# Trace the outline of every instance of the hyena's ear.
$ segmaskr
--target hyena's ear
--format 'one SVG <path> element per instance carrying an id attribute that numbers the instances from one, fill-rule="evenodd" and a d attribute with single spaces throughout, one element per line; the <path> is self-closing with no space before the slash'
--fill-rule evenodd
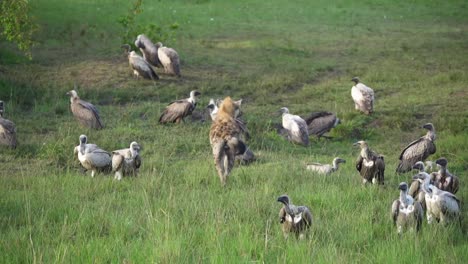
<path id="1" fill-rule="evenodd" d="M 240 107 L 242 102 L 242 99 L 239 100 L 235 101 L 234 100 L 234 104 L 238 107 Z"/>

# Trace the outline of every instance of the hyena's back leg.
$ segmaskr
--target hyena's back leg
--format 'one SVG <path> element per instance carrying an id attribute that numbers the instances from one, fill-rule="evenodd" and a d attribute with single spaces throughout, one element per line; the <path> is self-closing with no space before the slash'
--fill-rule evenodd
<path id="1" fill-rule="evenodd" d="M 222 185 L 226 185 L 226 178 L 225 173 L 226 169 L 225 164 L 226 155 L 225 148 L 225 143 L 224 141 L 220 141 L 213 144 L 212 147 L 214 158 L 215 166 L 220 179 Z"/>

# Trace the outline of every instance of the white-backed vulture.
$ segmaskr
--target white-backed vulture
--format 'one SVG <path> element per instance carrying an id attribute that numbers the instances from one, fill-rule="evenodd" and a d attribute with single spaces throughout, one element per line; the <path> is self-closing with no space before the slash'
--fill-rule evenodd
<path id="1" fill-rule="evenodd" d="M 110 172 L 112 169 L 112 165 L 111 154 L 108 152 L 99 148 L 96 144 L 87 144 L 87 135 L 80 135 L 79 139 L 80 143 L 74 150 L 75 154 L 78 154 L 78 159 L 85 170 L 91 170 L 91 177 L 94 177 L 97 172 Z"/>
<path id="2" fill-rule="evenodd" d="M 171 48 L 166 47 L 160 42 L 159 42 L 154 45 L 157 47 L 158 56 L 159 60 L 164 68 L 165 72 L 165 73 L 175 75 L 179 77 L 181 76 L 180 69 L 180 61 L 178 53 L 173 49 Z"/>
<path id="3" fill-rule="evenodd" d="M 461 225 L 460 212 L 460 202 L 457 197 L 453 194 L 449 192 L 441 190 L 435 186 L 430 183 L 430 175 L 425 172 L 421 172 L 416 175 L 412 178 L 421 181 L 421 187 L 425 195 L 426 209 L 426 213 L 428 224 L 432 224 L 435 219 L 438 222 L 445 224 L 450 223 L 456 220 L 460 221 Z"/>
<path id="4" fill-rule="evenodd" d="M 129 148 L 118 150 L 113 151 L 112 162 L 112 170 L 115 174 L 114 178 L 117 180 L 121 180 L 123 176 L 137 176 L 139 169 L 141 165 L 140 148 L 139 144 L 136 142 L 132 142 Z"/>
<path id="5" fill-rule="evenodd" d="M 284 237 L 288 238 L 289 234 L 293 232 L 297 239 L 303 239 L 306 235 L 312 224 L 312 215 L 308 207 L 304 206 L 296 206 L 291 203 L 289 198 L 287 195 L 282 195 L 276 199 L 284 205 L 280 210 L 279 214 L 280 222 L 282 225 L 282 229 Z"/>
<path id="6" fill-rule="evenodd" d="M 368 146 L 367 142 L 363 141 L 359 141 L 353 144 L 355 146 L 359 146 L 361 149 L 360 153 L 356 162 L 356 169 L 359 171 L 364 183 L 371 182 L 374 184 L 384 184 L 384 174 L 385 166 L 384 157 L 371 150 Z"/>
<path id="7" fill-rule="evenodd" d="M 328 164 L 312 163 L 306 165 L 306 169 L 314 171 L 320 174 L 328 175 L 338 170 L 340 162 L 341 163 L 346 163 L 346 160 L 336 157 L 335 159 L 334 157 L 332 164 Z"/>
<path id="8" fill-rule="evenodd" d="M 355 109 L 360 111 L 368 115 L 372 113 L 373 112 L 374 100 L 374 92 L 371 88 L 360 82 L 359 77 L 355 77 L 351 79 L 356 84 L 352 87 L 351 94 L 355 104 Z"/>
<path id="9" fill-rule="evenodd" d="M 16 130 L 16 126 L 13 122 L 9 120 L 4 118 L 4 102 L 0 100 L 0 145 L 5 145 L 11 148 L 15 149 L 17 145 Z"/>
<path id="10" fill-rule="evenodd" d="M 397 231 L 400 236 L 405 229 L 412 229 L 418 231 L 420 230 L 422 224 L 423 214 L 423 210 L 420 203 L 418 201 L 414 201 L 412 197 L 407 194 L 408 186 L 406 182 L 402 182 L 399 186 L 400 194 L 400 198 L 393 202 L 391 210 L 393 222 L 397 227 Z"/>
<path id="11" fill-rule="evenodd" d="M 158 49 L 154 43 L 145 35 L 144 34 L 140 34 L 135 41 L 135 46 L 141 50 L 139 51 L 143 54 L 143 58 L 150 64 L 161 69 L 162 65 L 158 57 Z"/>
<path id="12" fill-rule="evenodd" d="M 289 141 L 306 146 L 310 145 L 309 144 L 309 136 L 307 124 L 304 119 L 299 116 L 290 114 L 288 108 L 283 107 L 279 110 L 282 114 L 282 125 L 288 134 L 287 137 Z"/>
<path id="13" fill-rule="evenodd" d="M 66 95 L 70 96 L 70 107 L 74 117 L 81 125 L 90 128 L 97 129 L 101 129 L 104 127 L 98 112 L 97 108 L 92 104 L 86 101 L 80 99 L 75 90 L 70 90 Z"/>
<path id="14" fill-rule="evenodd" d="M 313 112 L 309 117 L 305 118 L 305 120 L 308 126 L 308 129 L 309 135 L 315 135 L 319 138 L 323 136 L 324 137 L 323 135 L 328 132 L 333 128 L 340 124 L 340 119 L 334 114 L 330 112 L 327 112 L 324 111 L 320 112 Z"/>
<path id="15" fill-rule="evenodd" d="M 180 123 L 186 116 L 191 115 L 197 104 L 198 97 L 201 93 L 195 90 L 190 92 L 190 97 L 183 99 L 174 101 L 169 104 L 161 115 L 159 119 L 159 123 Z"/>
<path id="16" fill-rule="evenodd" d="M 421 187 L 421 183 L 417 180 L 412 180 L 411 184 L 409 188 L 408 194 L 421 204 L 422 207 L 425 212 L 426 209 L 425 198 L 425 194 L 422 190 Z M 425 164 L 421 161 L 417 161 L 413 167 L 413 169 L 418 170 L 418 172 L 426 172 L 425 169 Z"/>
<path id="17" fill-rule="evenodd" d="M 449 192 L 453 194 L 456 194 L 459 188 L 459 178 L 448 171 L 447 166 L 448 162 L 446 158 L 440 158 L 435 162 L 439 168 L 439 171 L 437 172 L 432 173 L 431 178 L 434 182 L 434 186 L 435 186 L 441 190 Z"/>
<path id="18" fill-rule="evenodd" d="M 435 129 L 432 123 L 426 123 L 422 128 L 428 129 L 426 135 L 412 142 L 406 147 L 402 151 L 399 158 L 400 162 L 396 170 L 397 173 L 404 173 L 410 171 L 415 163 L 418 161 L 424 161 L 432 154 L 436 153 L 436 148 L 435 141 L 436 137 L 435 133 Z"/>
<path id="19" fill-rule="evenodd" d="M 160 78 L 159 77 L 155 72 L 151 66 L 144 58 L 137 54 L 136 53 L 135 51 L 131 51 L 131 49 L 130 45 L 126 44 L 121 47 L 126 50 L 128 57 L 129 64 L 133 71 L 134 76 L 138 78 L 139 77 L 141 76 L 146 79 L 154 80 L 158 80 Z"/>

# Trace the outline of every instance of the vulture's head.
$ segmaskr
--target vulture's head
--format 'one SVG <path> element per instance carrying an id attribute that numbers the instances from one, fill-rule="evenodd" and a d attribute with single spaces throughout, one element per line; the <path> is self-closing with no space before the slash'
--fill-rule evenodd
<path id="1" fill-rule="evenodd" d="M 134 43 L 136 47 L 141 49 L 145 49 L 144 39 L 142 39 L 146 37 L 142 34 L 140 34 L 139 36 L 138 34 L 136 41 L 135 39 L 135 43 Z"/>
<path id="2" fill-rule="evenodd" d="M 430 131 L 434 131 L 434 127 L 432 123 L 428 123 L 422 126 L 422 128 L 424 128 Z"/>
<path id="3" fill-rule="evenodd" d="M 425 172 L 419 172 L 419 173 L 413 176 L 413 180 L 417 180 L 422 183 L 423 182 L 430 179 L 430 175 Z"/>
<path id="4" fill-rule="evenodd" d="M 289 195 L 283 195 L 279 197 L 278 196 L 277 201 L 283 203 L 285 205 L 289 205 L 290 201 L 289 197 L 287 196 Z"/>
<path id="5" fill-rule="evenodd" d="M 398 189 L 402 191 L 407 191 L 408 189 L 408 184 L 405 182 L 401 182 L 399 185 Z"/>
<path id="6" fill-rule="evenodd" d="M 283 114 L 288 114 L 289 113 L 289 109 L 287 107 L 283 107 L 280 109 L 280 113 Z"/>
<path id="7" fill-rule="evenodd" d="M 342 163 L 346 163 L 346 160 L 345 160 L 341 158 L 338 157 L 334 159 L 333 162 L 337 164 Z"/>
<path id="8" fill-rule="evenodd" d="M 80 144 L 86 144 L 87 142 L 87 136 L 83 134 L 82 136 L 81 134 L 79 138 Z"/>
<path id="9" fill-rule="evenodd" d="M 412 168 L 417 170 L 420 171 L 425 171 L 425 166 L 423 162 L 421 161 L 419 161 L 415 163 Z"/>
<path id="10" fill-rule="evenodd" d="M 448 162 L 446 158 L 438 158 L 440 159 L 436 160 L 436 164 L 440 167 L 446 168 L 445 167 L 447 166 Z"/>
<path id="11" fill-rule="evenodd" d="M 206 108 L 211 109 L 212 112 L 217 106 L 215 103 L 214 99 L 212 97 L 209 102 L 209 103 Z"/>
<path id="12" fill-rule="evenodd" d="M 74 90 L 72 90 L 68 92 L 67 91 L 66 95 L 73 99 L 79 98 L 76 91 Z"/>
<path id="13" fill-rule="evenodd" d="M 164 47 L 162 46 L 164 45 L 160 42 L 158 42 L 154 45 L 158 48 Z"/>
<path id="14" fill-rule="evenodd" d="M 130 54 L 131 48 L 132 47 L 128 44 L 124 44 L 120 47 L 123 49 L 124 49 L 127 54 Z"/>
<path id="15" fill-rule="evenodd" d="M 356 142 L 352 145 L 355 146 L 359 146 L 361 149 L 367 147 L 368 145 L 366 141 L 361 140 L 361 141 Z"/>
<path id="16" fill-rule="evenodd" d="M 200 92 L 196 90 L 192 90 L 190 93 L 190 97 L 194 98 L 195 97 L 199 96 L 202 94 Z"/>
<path id="17" fill-rule="evenodd" d="M 358 84 L 360 81 L 358 77 L 354 77 L 350 80 L 356 83 L 354 84 Z"/>
<path id="18" fill-rule="evenodd" d="M 137 142 L 133 141 L 135 142 L 131 142 L 130 146 L 130 150 L 132 154 L 132 157 L 134 157 L 139 154 L 140 150 L 140 146 Z"/>

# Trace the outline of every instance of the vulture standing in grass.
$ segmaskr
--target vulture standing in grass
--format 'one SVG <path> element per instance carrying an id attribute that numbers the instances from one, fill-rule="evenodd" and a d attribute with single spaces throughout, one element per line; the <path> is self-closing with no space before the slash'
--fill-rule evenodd
<path id="1" fill-rule="evenodd" d="M 401 235 L 404 229 L 412 229 L 418 231 L 420 230 L 422 224 L 423 214 L 423 210 L 420 203 L 418 201 L 414 201 L 412 197 L 407 193 L 408 189 L 408 186 L 406 182 L 402 182 L 399 186 L 400 194 L 400 198 L 393 202 L 391 210 L 393 222 L 397 227 L 397 232 Z"/>
<path id="2" fill-rule="evenodd" d="M 276 199 L 284 205 L 280 210 L 279 214 L 280 222 L 282 225 L 283 236 L 287 239 L 290 233 L 295 233 L 296 238 L 303 239 L 310 228 L 312 224 L 312 215 L 308 207 L 304 206 L 296 206 L 290 203 L 290 199 L 287 195 L 282 195 Z"/>
<path id="3" fill-rule="evenodd" d="M 87 135 L 82 135 L 79 137 L 80 145 L 76 146 L 74 152 L 78 155 L 78 159 L 85 170 L 91 170 L 91 177 L 94 177 L 97 172 L 110 172 L 112 169 L 112 165 L 111 154 L 108 152 L 99 148 L 96 144 L 87 144 Z"/>
<path id="4" fill-rule="evenodd" d="M 437 160 L 436 159 L 436 163 L 439 168 L 439 171 L 437 172 L 432 173 L 431 178 L 434 182 L 433 184 L 438 188 L 441 190 L 449 192 L 453 194 L 456 194 L 459 188 L 459 178 L 456 176 L 450 173 L 447 168 L 447 164 L 448 162 L 446 158 L 441 158 Z"/>
<path id="5" fill-rule="evenodd" d="M 155 73 L 151 66 L 144 58 L 137 54 L 136 53 L 135 51 L 131 51 L 131 49 L 130 45 L 126 44 L 121 47 L 125 48 L 128 55 L 128 59 L 130 67 L 133 69 L 133 73 L 137 78 L 141 76 L 146 79 L 154 80 L 158 80 L 159 76 Z"/>
<path id="6" fill-rule="evenodd" d="M 304 146 L 309 146 L 309 136 L 307 124 L 300 116 L 290 114 L 288 108 L 283 107 L 279 110 L 282 114 L 282 127 L 286 130 L 287 134 L 287 138 L 288 140 L 298 144 L 302 144 Z"/>
<path id="7" fill-rule="evenodd" d="M 332 164 L 328 164 L 312 163 L 306 165 L 306 169 L 314 171 L 320 174 L 328 175 L 338 170 L 340 162 L 341 163 L 346 163 L 346 160 L 336 157 L 335 159 L 334 157 Z"/>
<path id="8" fill-rule="evenodd" d="M 3 117 L 4 115 L 4 102 L 0 100 L 0 145 L 5 145 L 11 148 L 15 149 L 17 145 L 16 132 L 16 128 L 15 124 L 11 121 Z"/>
<path id="9" fill-rule="evenodd" d="M 384 157 L 371 150 L 368 146 L 367 142 L 363 141 L 359 141 L 353 144 L 355 146 L 359 146 L 361 149 L 359 156 L 356 163 L 356 168 L 360 173 L 360 174 L 363 179 L 363 183 L 371 182 L 374 184 L 384 184 L 384 172 L 385 168 Z"/>
<path id="10" fill-rule="evenodd" d="M 426 214 L 428 223 L 431 224 L 435 220 L 438 222 L 445 224 L 450 223 L 458 219 L 461 225 L 460 212 L 460 202 L 457 197 L 453 194 L 449 192 L 441 190 L 435 186 L 430 183 L 430 175 L 425 172 L 421 172 L 412 178 L 420 181 L 422 190 L 425 194 L 426 209 Z"/>
<path id="11" fill-rule="evenodd" d="M 173 49 L 171 48 L 165 47 L 161 42 L 157 42 L 155 46 L 157 47 L 157 51 L 159 60 L 164 68 L 165 72 L 165 73 L 178 76 L 179 77 L 181 76 L 180 69 L 180 61 L 178 53 Z"/>
<path id="12" fill-rule="evenodd" d="M 136 142 L 132 142 L 129 148 L 118 150 L 113 151 L 112 162 L 112 170 L 115 174 L 115 180 L 121 180 L 123 176 L 137 176 L 138 170 L 141 165 L 140 148 L 139 144 Z"/>
<path id="13" fill-rule="evenodd" d="M 180 123 L 186 116 L 191 115 L 197 104 L 198 97 L 201 93 L 195 90 L 190 92 L 190 97 L 188 98 L 174 101 L 169 104 L 161 115 L 158 122 L 162 124 L 167 123 Z"/>
<path id="14" fill-rule="evenodd" d="M 316 112 L 312 113 L 309 117 L 305 118 L 305 120 L 308 126 L 308 131 L 309 135 L 315 135 L 319 138 L 323 136 L 324 137 L 323 135 L 328 132 L 333 128 L 340 124 L 340 119 L 334 114 L 330 112 L 327 112 L 323 111 L 321 112 Z"/>
<path id="15" fill-rule="evenodd" d="M 139 34 L 135 42 L 135 46 L 141 50 L 139 51 L 143 54 L 143 58 L 150 64 L 161 69 L 162 65 L 158 57 L 158 49 L 154 43 L 145 35 L 143 34 Z"/>
<path id="16" fill-rule="evenodd" d="M 418 180 L 413 180 L 409 188 L 408 194 L 421 204 L 423 210 L 426 210 L 425 197 L 425 193 L 422 191 L 421 184 Z M 413 169 L 418 170 L 419 173 L 424 172 L 426 172 L 425 168 L 425 164 L 421 161 L 417 161 L 413 167 Z"/>
<path id="17" fill-rule="evenodd" d="M 396 170 L 397 173 L 404 173 L 410 171 L 415 163 L 418 161 L 424 161 L 432 154 L 436 153 L 436 148 L 435 141 L 436 137 L 435 133 L 435 129 L 432 123 L 427 123 L 422 127 L 428 130 L 426 135 L 410 143 L 401 153 L 399 158 L 400 162 Z"/>
<path id="18" fill-rule="evenodd" d="M 351 80 L 356 83 L 355 84 L 352 88 L 351 93 L 353 99 L 355 103 L 355 109 L 360 111 L 366 114 L 367 115 L 371 114 L 373 112 L 374 98 L 374 92 L 371 88 L 360 82 L 359 77 L 355 77 Z"/>
<path id="19" fill-rule="evenodd" d="M 70 90 L 67 94 L 70 98 L 70 107 L 73 114 L 77 121 L 83 126 L 90 128 L 97 129 L 101 129 L 104 127 L 103 125 L 97 109 L 94 105 L 90 103 L 80 99 L 75 90 Z"/>

